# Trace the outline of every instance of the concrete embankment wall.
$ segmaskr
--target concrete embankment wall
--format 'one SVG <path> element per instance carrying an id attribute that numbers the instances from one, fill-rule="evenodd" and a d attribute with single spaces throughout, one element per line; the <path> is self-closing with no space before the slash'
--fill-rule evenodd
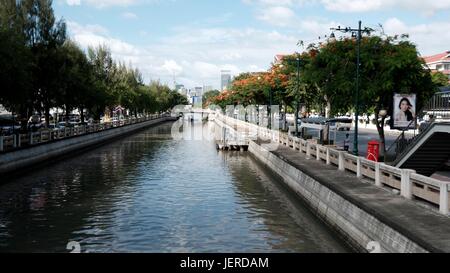
<path id="1" fill-rule="evenodd" d="M 140 123 L 110 129 L 85 135 L 77 136 L 48 143 L 45 143 L 35 146 L 3 154 L 0 154 L 0 175 L 7 175 L 16 173 L 21 170 L 30 168 L 48 161 L 92 146 L 101 144 L 109 140 L 123 136 L 144 128 L 167 121 L 173 121 L 173 118 L 167 117 L 151 120 Z"/>
<path id="2" fill-rule="evenodd" d="M 285 160 L 281 156 L 267 150 L 263 147 L 254 142 L 251 142 L 249 148 L 250 153 L 282 178 L 284 183 L 293 191 L 300 196 L 317 216 L 333 229 L 358 252 L 368 252 L 368 248 L 379 245 L 381 247 L 380 251 L 384 253 L 412 253 L 430 252 L 429 251 L 406 236 L 380 220 L 372 214 L 358 206 L 353 202 L 328 187 L 323 183 L 308 175 L 303 171 L 295 167 Z"/>

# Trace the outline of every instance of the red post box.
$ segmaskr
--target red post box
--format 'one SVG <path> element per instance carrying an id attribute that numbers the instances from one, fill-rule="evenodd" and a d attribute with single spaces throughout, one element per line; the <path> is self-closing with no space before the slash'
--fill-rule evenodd
<path id="1" fill-rule="evenodd" d="M 379 155 L 380 143 L 377 141 L 370 141 L 368 144 L 367 155 L 367 159 L 372 161 L 377 162 L 379 161 Z"/>

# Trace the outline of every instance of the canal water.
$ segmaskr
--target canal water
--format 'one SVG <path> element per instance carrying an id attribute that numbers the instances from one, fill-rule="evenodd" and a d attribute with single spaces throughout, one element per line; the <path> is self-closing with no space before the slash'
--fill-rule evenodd
<path id="1" fill-rule="evenodd" d="M 0 186 L 0 252 L 70 252 L 67 248 L 68 243 L 74 241 L 80 244 L 82 252 L 167 252 L 294 252 L 298 253 L 323 252 L 347 252 L 348 250 L 341 241 L 310 213 L 292 193 L 285 189 L 274 175 L 245 152 L 217 152 L 214 142 L 198 136 L 210 134 L 211 126 L 197 123 L 191 127 L 185 124 L 183 138 L 171 138 L 171 123 L 165 123 L 70 158 L 65 158 L 13 179 Z"/>

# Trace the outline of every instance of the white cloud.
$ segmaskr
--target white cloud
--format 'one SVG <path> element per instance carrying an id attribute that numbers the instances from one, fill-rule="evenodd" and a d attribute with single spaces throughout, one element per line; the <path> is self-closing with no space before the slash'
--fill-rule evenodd
<path id="1" fill-rule="evenodd" d="M 388 5 L 395 4 L 395 1 L 371 0 L 321 0 L 322 3 L 327 10 L 342 12 L 365 12 L 370 11 L 377 10 Z"/>
<path id="2" fill-rule="evenodd" d="M 397 18 L 390 18 L 383 25 L 386 34 L 391 35 L 409 34 L 411 41 L 418 45 L 418 48 L 422 55 L 431 55 L 449 50 L 450 40 L 450 22 L 433 22 L 425 24 L 409 25 Z"/>
<path id="3" fill-rule="evenodd" d="M 83 47 L 105 44 L 110 47 L 114 58 L 140 69 L 145 79 L 159 79 L 163 82 L 172 84 L 174 75 L 178 83 L 182 83 L 189 87 L 209 85 L 219 88 L 220 84 L 220 70 L 231 70 L 235 75 L 241 72 L 267 70 L 276 54 L 293 52 L 299 50 L 296 45 L 297 41 L 296 37 L 282 34 L 276 31 L 264 31 L 251 28 L 179 28 L 164 38 L 153 44 L 146 46 L 136 46 L 112 36 L 109 31 L 97 25 L 81 25 L 75 22 L 69 21 L 68 26 L 69 32 L 73 39 Z"/>
<path id="4" fill-rule="evenodd" d="M 174 75 L 179 75 L 182 73 L 183 69 L 183 67 L 179 65 L 176 61 L 172 60 L 166 60 L 162 66 L 162 69 L 166 70 L 169 74 Z"/>
<path id="5" fill-rule="evenodd" d="M 138 17 L 135 13 L 129 12 L 124 12 L 123 14 L 122 12 L 122 17 L 126 19 L 133 20 L 138 19 Z"/>
<path id="6" fill-rule="evenodd" d="M 84 26 L 72 21 L 67 22 L 68 27 L 71 37 L 83 47 L 86 48 L 90 46 L 96 46 L 104 44 L 111 48 L 112 52 L 118 57 L 131 56 L 137 56 L 141 53 L 139 49 L 132 45 L 115 38 L 109 37 L 108 30 L 98 25 L 86 25 Z M 126 59 L 120 58 L 124 61 L 130 61 L 130 59 Z"/>
<path id="7" fill-rule="evenodd" d="M 295 21 L 295 14 L 293 10 L 287 7 L 279 6 L 273 6 L 275 7 L 271 7 L 265 8 L 260 10 L 258 15 L 257 16 L 258 19 L 269 23 L 276 26 L 287 26 L 292 25 Z"/>
<path id="8" fill-rule="evenodd" d="M 109 31 L 105 28 L 99 25 L 85 25 L 83 26 L 77 23 L 72 21 L 68 21 L 67 24 L 70 31 L 75 34 L 89 33 L 105 35 L 109 33 Z"/>
<path id="9" fill-rule="evenodd" d="M 81 5 L 81 0 L 66 0 L 67 5 L 72 6 L 77 6 Z"/>
<path id="10" fill-rule="evenodd" d="M 242 0 L 245 4 L 249 4 L 249 5 L 253 4 L 262 5 L 277 5 L 290 6 L 294 4 L 295 3 L 299 3 L 304 1 L 292 0 Z"/>
<path id="11" fill-rule="evenodd" d="M 142 0 L 66 0 L 67 5 L 72 6 L 77 6 L 85 4 L 91 6 L 98 8 L 104 8 L 114 6 L 126 7 L 132 5 L 139 3 Z"/>
<path id="12" fill-rule="evenodd" d="M 450 9 L 450 0 L 429 1 L 417 0 L 321 0 L 326 9 L 334 11 L 345 12 L 359 12 L 376 11 L 390 9 L 403 9 L 416 11 L 426 15 L 430 15 L 434 13 L 439 10 Z"/>
<path id="13" fill-rule="evenodd" d="M 307 5 L 322 5 L 325 9 L 336 12 L 349 13 L 377 11 L 386 10 L 408 10 L 417 12 L 424 15 L 431 15 L 438 11 L 450 9 L 450 0 L 427 1 L 419 0 L 242 0 L 245 4 L 254 5 L 260 7 L 281 6 L 293 8 L 294 7 L 301 7 Z"/>
<path id="14" fill-rule="evenodd" d="M 331 28 L 342 24 L 339 23 L 334 21 L 329 21 L 325 19 L 321 18 L 305 18 L 305 19 L 299 22 L 299 29 L 301 29 L 303 33 L 316 38 L 320 36 L 324 36 L 326 34 L 330 33 Z"/>

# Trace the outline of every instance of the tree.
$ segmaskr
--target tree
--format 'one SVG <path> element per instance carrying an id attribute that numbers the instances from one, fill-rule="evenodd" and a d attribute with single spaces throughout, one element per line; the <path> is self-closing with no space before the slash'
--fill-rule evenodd
<path id="1" fill-rule="evenodd" d="M 188 104 L 188 100 L 186 96 L 181 94 L 175 90 L 171 90 L 170 93 L 169 108 L 172 108 L 179 105 L 186 105 Z"/>
<path id="2" fill-rule="evenodd" d="M 109 108 L 112 117 L 112 112 L 118 101 L 117 94 L 116 94 L 114 78 L 116 68 L 109 48 L 104 45 L 100 45 L 95 48 L 89 46 L 87 55 L 89 63 L 92 67 L 93 73 L 95 80 L 95 88 L 100 94 L 96 96 L 98 105 L 94 111 L 98 113 L 99 111 L 103 112 L 105 108 Z"/>
<path id="3" fill-rule="evenodd" d="M 25 31 L 34 59 L 34 66 L 33 77 L 34 91 L 37 104 L 35 108 L 44 110 L 45 119 L 47 126 L 49 122 L 50 109 L 56 105 L 56 97 L 59 95 L 58 90 L 61 83 L 59 77 L 57 77 L 60 68 L 63 64 L 64 59 L 61 54 L 60 48 L 64 43 L 66 39 L 66 26 L 63 20 L 56 21 L 52 7 L 52 0 L 25 0 L 23 4 L 24 11 L 26 15 L 25 27 Z"/>
<path id="4" fill-rule="evenodd" d="M 50 109 L 56 107 L 65 109 L 66 117 L 73 109 L 79 109 L 83 122 L 85 113 L 99 120 L 102 114 L 108 109 L 112 112 L 116 106 L 122 105 L 135 115 L 146 112 L 165 111 L 173 105 L 185 103 L 186 98 L 172 91 L 166 86 L 154 82 L 149 86 L 144 86 L 141 73 L 136 69 L 114 61 L 110 49 L 103 45 L 93 48 L 88 48 L 87 54 L 74 42 L 66 39 L 66 27 L 63 20 L 57 21 L 54 16 L 51 0 L 5 0 L 0 2 L 0 61 L 2 65 L 0 69 L 0 103 L 14 112 L 20 112 L 25 126 L 29 116 L 36 112 L 40 114 L 44 112 L 47 126 L 49 122 Z"/>
<path id="5" fill-rule="evenodd" d="M 212 91 L 205 92 L 202 97 L 203 107 L 209 105 L 212 99 L 220 94 L 220 91 L 216 90 L 210 90 Z"/>
<path id="6" fill-rule="evenodd" d="M 27 110 L 33 101 L 32 88 L 32 69 L 33 65 L 31 52 L 27 45 L 26 37 L 23 30 L 23 19 L 21 16 L 21 3 L 14 0 L 6 0 L 0 2 L 0 90 L 0 103 L 15 114 L 19 113 L 27 121 Z M 24 126 L 26 129 L 26 122 Z"/>
<path id="7" fill-rule="evenodd" d="M 450 81 L 448 76 L 447 76 L 441 72 L 436 72 L 432 73 L 432 80 L 435 85 L 440 87 L 445 86 L 446 86 L 450 85 Z"/>
<path id="8" fill-rule="evenodd" d="M 27 107 L 30 103 L 32 95 L 31 88 L 31 72 L 32 64 L 30 60 L 31 58 L 31 52 L 24 44 L 23 37 L 19 35 L 10 29 L 7 29 L 2 26 L 0 29 L 0 81 L 0 103 L 10 110 L 14 113 L 21 113 L 26 112 Z"/>
<path id="9" fill-rule="evenodd" d="M 380 117 L 379 112 L 386 109 L 391 117 L 393 112 L 393 95 L 397 92 L 416 93 L 418 98 L 418 110 L 426 102 L 437 89 L 431 80 L 430 71 L 423 68 L 425 64 L 419 56 L 415 45 L 405 40 L 406 36 L 402 34 L 401 38 L 395 37 L 384 38 L 375 36 L 363 38 L 361 44 L 361 72 L 359 109 L 365 113 L 375 112 L 377 127 L 382 144 L 382 151 L 385 152 L 385 146 L 384 127 L 386 116 Z M 315 47 L 310 48 L 310 53 L 312 60 L 310 64 L 305 67 L 305 76 L 309 82 L 315 82 L 322 96 L 328 100 L 334 114 L 348 112 L 355 108 L 353 97 L 354 97 L 356 68 L 356 41 L 352 39 L 341 39 L 324 45 L 319 48 Z"/>
<path id="10" fill-rule="evenodd" d="M 85 110 L 90 103 L 89 101 L 93 98 L 91 93 L 94 89 L 92 87 L 93 83 L 91 74 L 92 72 L 92 68 L 88 61 L 86 56 L 77 44 L 68 39 L 60 49 L 61 58 L 63 58 L 62 65 L 59 71 L 58 76 L 59 87 L 58 94 L 56 98 L 56 104 L 63 107 L 65 109 L 66 117 L 66 121 L 68 121 L 68 117 L 71 111 L 78 108 L 81 116 L 81 122 L 85 122 Z"/>

